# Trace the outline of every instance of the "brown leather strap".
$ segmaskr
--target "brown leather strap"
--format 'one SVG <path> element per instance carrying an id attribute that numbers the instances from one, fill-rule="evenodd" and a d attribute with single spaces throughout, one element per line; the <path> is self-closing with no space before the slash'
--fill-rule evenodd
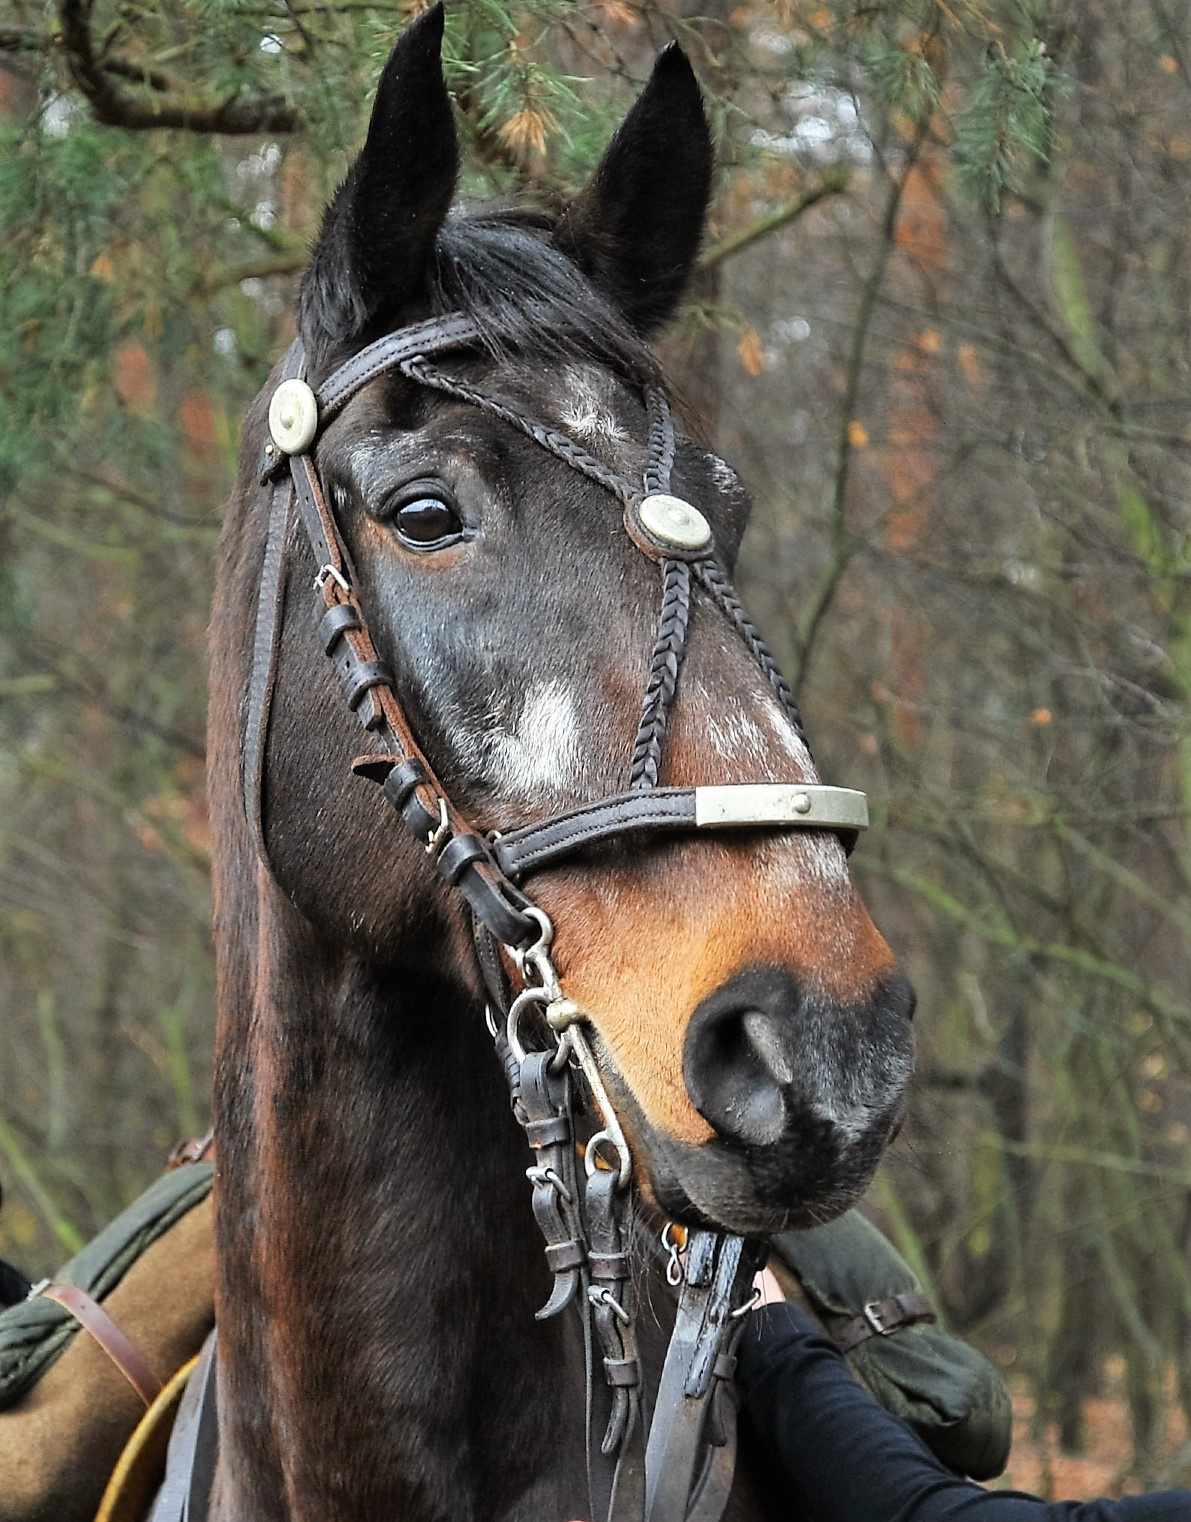
<path id="1" fill-rule="evenodd" d="M 691 830 L 695 828 L 695 792 L 693 788 L 654 788 L 648 791 L 627 793 L 581 805 L 538 822 L 503 834 L 494 844 L 493 855 L 503 871 L 514 881 L 586 846 L 635 831 Z"/>
<path id="2" fill-rule="evenodd" d="M 165 1386 L 143 1355 L 97 1301 L 72 1283 L 52 1283 L 40 1290 L 41 1296 L 59 1304 L 75 1317 L 129 1382 L 147 1408 L 151 1405 Z"/>
<path id="3" fill-rule="evenodd" d="M 179 1167 L 213 1159 L 215 1149 L 214 1132 L 212 1128 L 204 1136 L 186 1140 L 177 1144 L 170 1153 L 167 1160 L 167 1169 L 174 1170 Z"/>
<path id="4" fill-rule="evenodd" d="M 883 1299 L 871 1301 L 866 1304 L 861 1315 L 846 1324 L 833 1335 L 842 1352 L 846 1353 L 870 1338 L 877 1336 L 887 1336 L 907 1326 L 937 1320 L 936 1312 L 928 1299 L 919 1292 L 903 1292 Z"/>
<path id="5" fill-rule="evenodd" d="M 450 349 L 470 347 L 482 342 L 482 335 L 471 319 L 462 315 L 435 318 L 399 329 L 373 342 L 342 365 L 319 387 L 317 395 L 320 423 L 334 414 L 370 381 L 398 367 L 402 361 L 421 355 L 436 354 Z"/>

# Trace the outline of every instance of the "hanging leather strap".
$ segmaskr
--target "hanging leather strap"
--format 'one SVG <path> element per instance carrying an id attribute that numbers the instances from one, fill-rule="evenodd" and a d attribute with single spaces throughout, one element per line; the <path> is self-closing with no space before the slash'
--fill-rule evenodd
<path id="1" fill-rule="evenodd" d="M 67 1282 L 48 1284 L 39 1290 L 41 1297 L 59 1304 L 78 1320 L 132 1387 L 148 1409 L 164 1387 L 164 1383 L 141 1352 L 98 1302 L 80 1288 Z"/>
<path id="2" fill-rule="evenodd" d="M 218 1453 L 218 1439 L 216 1359 L 216 1332 L 208 1337 L 182 1400 L 169 1446 L 165 1478 L 147 1522 L 206 1522 Z"/>
<path id="3" fill-rule="evenodd" d="M 698 1230 L 689 1235 L 684 1284 L 657 1395 L 646 1455 L 646 1493 L 645 1522 L 668 1522 L 686 1518 L 692 1492 L 704 1489 L 704 1468 L 710 1461 L 706 1430 L 713 1394 L 720 1381 L 731 1378 L 736 1362 L 730 1351 L 739 1323 L 735 1317 L 748 1295 L 755 1260 L 741 1237 Z M 719 1485 L 712 1490 L 722 1505 L 728 1497 Z M 711 1522 L 715 1508 L 705 1505 L 700 1515 Z"/>

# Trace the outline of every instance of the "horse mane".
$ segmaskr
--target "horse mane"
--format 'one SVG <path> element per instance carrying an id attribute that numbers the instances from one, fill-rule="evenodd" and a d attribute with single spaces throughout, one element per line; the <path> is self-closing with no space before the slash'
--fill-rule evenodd
<path id="1" fill-rule="evenodd" d="M 534 359 L 590 359 L 607 366 L 636 386 L 660 383 L 659 365 L 644 340 L 589 278 L 577 261 L 554 242 L 560 222 L 545 211 L 522 207 L 488 207 L 471 211 L 455 208 L 437 235 L 428 273 L 428 291 L 432 316 L 465 315 L 473 321 L 487 350 L 498 359 L 514 354 Z"/>

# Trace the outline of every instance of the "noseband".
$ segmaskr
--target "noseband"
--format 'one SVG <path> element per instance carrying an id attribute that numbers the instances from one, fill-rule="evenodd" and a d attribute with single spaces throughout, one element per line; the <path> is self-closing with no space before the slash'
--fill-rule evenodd
<path id="1" fill-rule="evenodd" d="M 818 784 L 763 781 L 696 787 L 658 786 L 668 721 L 676 697 L 696 588 L 728 620 L 757 663 L 780 709 L 803 744 L 807 741 L 793 695 L 718 562 L 712 530 L 698 509 L 669 491 L 676 446 L 671 410 L 661 387 L 645 385 L 649 458 L 641 484 L 628 480 L 563 433 L 430 363 L 436 355 L 483 349 L 483 335 L 468 317 L 451 315 L 398 329 L 363 349 L 314 391 L 307 383 L 300 340 L 287 351 L 271 401 L 260 478 L 272 491 L 249 685 L 243 776 L 246 812 L 261 859 L 267 863 L 262 807 L 264 768 L 285 593 L 287 550 L 295 504 L 318 566 L 314 582 L 320 640 L 374 749 L 352 768 L 380 786 L 445 882 L 461 894 L 472 916 L 478 960 L 502 1022 L 488 1018 L 535 1161 L 528 1174 L 555 1286 L 540 1316 L 554 1315 L 580 1295 L 588 1369 L 589 1484 L 594 1515 L 618 1522 L 714 1522 L 731 1487 L 730 1413 L 724 1408 L 756 1257 L 737 1236 L 690 1232 L 684 1264 L 666 1235 L 669 1282 L 683 1286 L 647 1445 L 644 1440 L 629 1246 L 642 1231 L 629 1206 L 630 1152 L 585 1032 L 586 1013 L 563 993 L 550 953 L 554 926 L 521 887 L 528 876 L 607 839 L 725 829 L 824 829 L 837 833 L 848 851 L 868 821 L 865 794 Z M 395 693 L 393 675 L 377 654 L 353 582 L 349 558 L 322 487 L 312 452 L 324 427 L 370 382 L 391 372 L 499 418 L 614 495 L 622 505 L 624 530 L 638 550 L 660 568 L 661 605 L 626 790 L 500 834 L 481 832 L 453 803 L 418 744 Z M 602 1128 L 586 1140 L 584 1179 L 576 1163 L 572 1069 L 580 1069 L 602 1117 Z M 603 1353 L 607 1425 L 599 1456 L 590 1451 L 593 1337 Z M 536 1009 L 557 1041 L 548 1051 L 526 1049 L 527 1020 Z M 508 950 L 526 986 L 512 998 L 499 948 Z"/>

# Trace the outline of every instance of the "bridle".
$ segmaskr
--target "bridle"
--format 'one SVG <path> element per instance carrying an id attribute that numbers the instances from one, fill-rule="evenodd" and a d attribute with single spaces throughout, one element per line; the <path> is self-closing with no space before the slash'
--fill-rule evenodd
<path id="1" fill-rule="evenodd" d="M 702 512 L 669 491 L 677 441 L 668 401 L 659 385 L 643 385 L 648 418 L 648 463 L 640 485 L 620 475 L 568 435 L 431 363 L 436 356 L 484 348 L 483 334 L 470 318 L 456 314 L 402 327 L 368 345 L 312 390 L 300 339 L 287 350 L 271 398 L 259 480 L 272 488 L 248 693 L 243 779 L 246 814 L 262 862 L 268 865 L 262 809 L 264 767 L 285 597 L 287 558 L 295 507 L 314 554 L 319 638 L 374 749 L 352 762 L 354 771 L 378 784 L 441 876 L 465 901 L 473 923 L 476 952 L 491 998 L 489 1022 L 534 1159 L 528 1174 L 554 1286 L 540 1318 L 579 1302 L 587 1357 L 588 1468 L 593 1522 L 715 1522 L 727 1499 L 732 1476 L 730 1391 L 734 1346 L 749 1303 L 756 1253 L 739 1237 L 706 1231 L 689 1232 L 684 1262 L 665 1233 L 669 1281 L 683 1288 L 646 1446 L 630 1248 L 643 1229 L 630 1208 L 630 1151 L 587 1036 L 585 1012 L 563 992 L 551 955 L 554 926 L 521 886 L 528 876 L 607 840 L 727 828 L 825 829 L 838 833 L 848 851 L 868 821 L 865 794 L 818 784 L 764 782 L 704 787 L 658 786 L 668 720 L 675 701 L 696 588 L 728 620 L 753 656 L 796 735 L 807 742 L 793 695 L 716 559 L 713 533 Z M 639 551 L 658 566 L 663 592 L 626 791 L 499 834 L 479 831 L 453 802 L 420 747 L 395 693 L 393 676 L 375 649 L 312 452 L 325 426 L 370 382 L 392 372 L 500 418 L 620 500 L 625 531 Z M 577 1069 L 601 1117 L 579 1164 L 574 1109 Z M 524 987 L 513 997 L 500 948 L 510 953 Z M 600 1344 L 605 1382 L 592 1382 L 593 1342 Z M 606 1419 L 599 1453 L 591 1445 L 595 1416 Z"/>

